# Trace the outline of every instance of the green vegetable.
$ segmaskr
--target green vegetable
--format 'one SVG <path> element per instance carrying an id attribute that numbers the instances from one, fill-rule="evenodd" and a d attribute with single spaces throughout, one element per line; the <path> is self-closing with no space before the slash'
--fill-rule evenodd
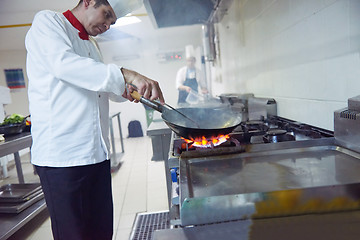
<path id="1" fill-rule="evenodd" d="M 2 123 L 0 125 L 4 125 L 15 124 L 22 123 L 25 118 L 25 117 L 19 114 L 13 114 L 10 116 L 6 117 Z"/>

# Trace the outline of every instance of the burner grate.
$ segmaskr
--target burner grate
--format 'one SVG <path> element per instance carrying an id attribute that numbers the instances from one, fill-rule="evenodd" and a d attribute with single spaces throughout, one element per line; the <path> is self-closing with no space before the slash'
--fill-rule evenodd
<path id="1" fill-rule="evenodd" d="M 138 213 L 136 217 L 135 221 L 130 238 L 130 240 L 151 240 L 152 238 L 153 232 L 156 230 L 165 229 L 169 229 L 170 227 L 169 213 L 170 212 L 166 211 L 165 212 L 147 213 Z"/>

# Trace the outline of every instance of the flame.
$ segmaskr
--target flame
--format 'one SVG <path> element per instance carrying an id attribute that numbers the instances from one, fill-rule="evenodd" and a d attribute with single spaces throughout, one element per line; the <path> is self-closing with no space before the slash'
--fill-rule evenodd
<path id="1" fill-rule="evenodd" d="M 205 148 L 210 148 L 214 146 L 217 146 L 227 141 L 230 137 L 229 135 L 219 135 L 219 136 L 207 138 L 203 136 L 204 137 L 198 138 L 194 138 L 196 139 L 190 138 L 192 139 L 187 139 L 183 138 L 187 144 L 188 143 L 192 145 L 190 146 Z"/>

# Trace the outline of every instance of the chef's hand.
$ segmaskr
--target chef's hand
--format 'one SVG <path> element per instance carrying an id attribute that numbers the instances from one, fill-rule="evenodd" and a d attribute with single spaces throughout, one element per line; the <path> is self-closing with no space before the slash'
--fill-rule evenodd
<path id="1" fill-rule="evenodd" d="M 129 94 L 135 90 L 138 92 L 143 96 L 148 99 L 153 100 L 159 99 L 160 103 L 164 104 L 165 103 L 162 92 L 159 86 L 158 82 L 148 78 L 134 71 L 123 68 L 121 68 L 126 84 L 127 82 L 128 91 L 125 90 L 125 91 L 122 96 L 128 99 L 128 100 L 138 102 Z"/>
<path id="2" fill-rule="evenodd" d="M 202 90 L 202 94 L 208 94 L 209 93 L 207 89 L 205 88 L 200 89 Z"/>
<path id="3" fill-rule="evenodd" d="M 181 85 L 181 87 L 180 85 L 178 89 L 183 91 L 187 91 L 185 92 L 190 93 L 192 89 L 191 88 L 191 87 L 183 85 Z"/>

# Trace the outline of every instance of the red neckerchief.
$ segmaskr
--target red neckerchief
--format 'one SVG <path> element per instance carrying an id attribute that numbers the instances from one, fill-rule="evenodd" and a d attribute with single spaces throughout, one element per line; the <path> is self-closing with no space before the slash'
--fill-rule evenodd
<path id="1" fill-rule="evenodd" d="M 65 11 L 63 14 L 72 25 L 78 30 L 79 30 L 79 37 L 83 40 L 89 40 L 89 36 L 87 32 L 84 27 L 79 21 L 73 14 L 70 10 Z"/>

